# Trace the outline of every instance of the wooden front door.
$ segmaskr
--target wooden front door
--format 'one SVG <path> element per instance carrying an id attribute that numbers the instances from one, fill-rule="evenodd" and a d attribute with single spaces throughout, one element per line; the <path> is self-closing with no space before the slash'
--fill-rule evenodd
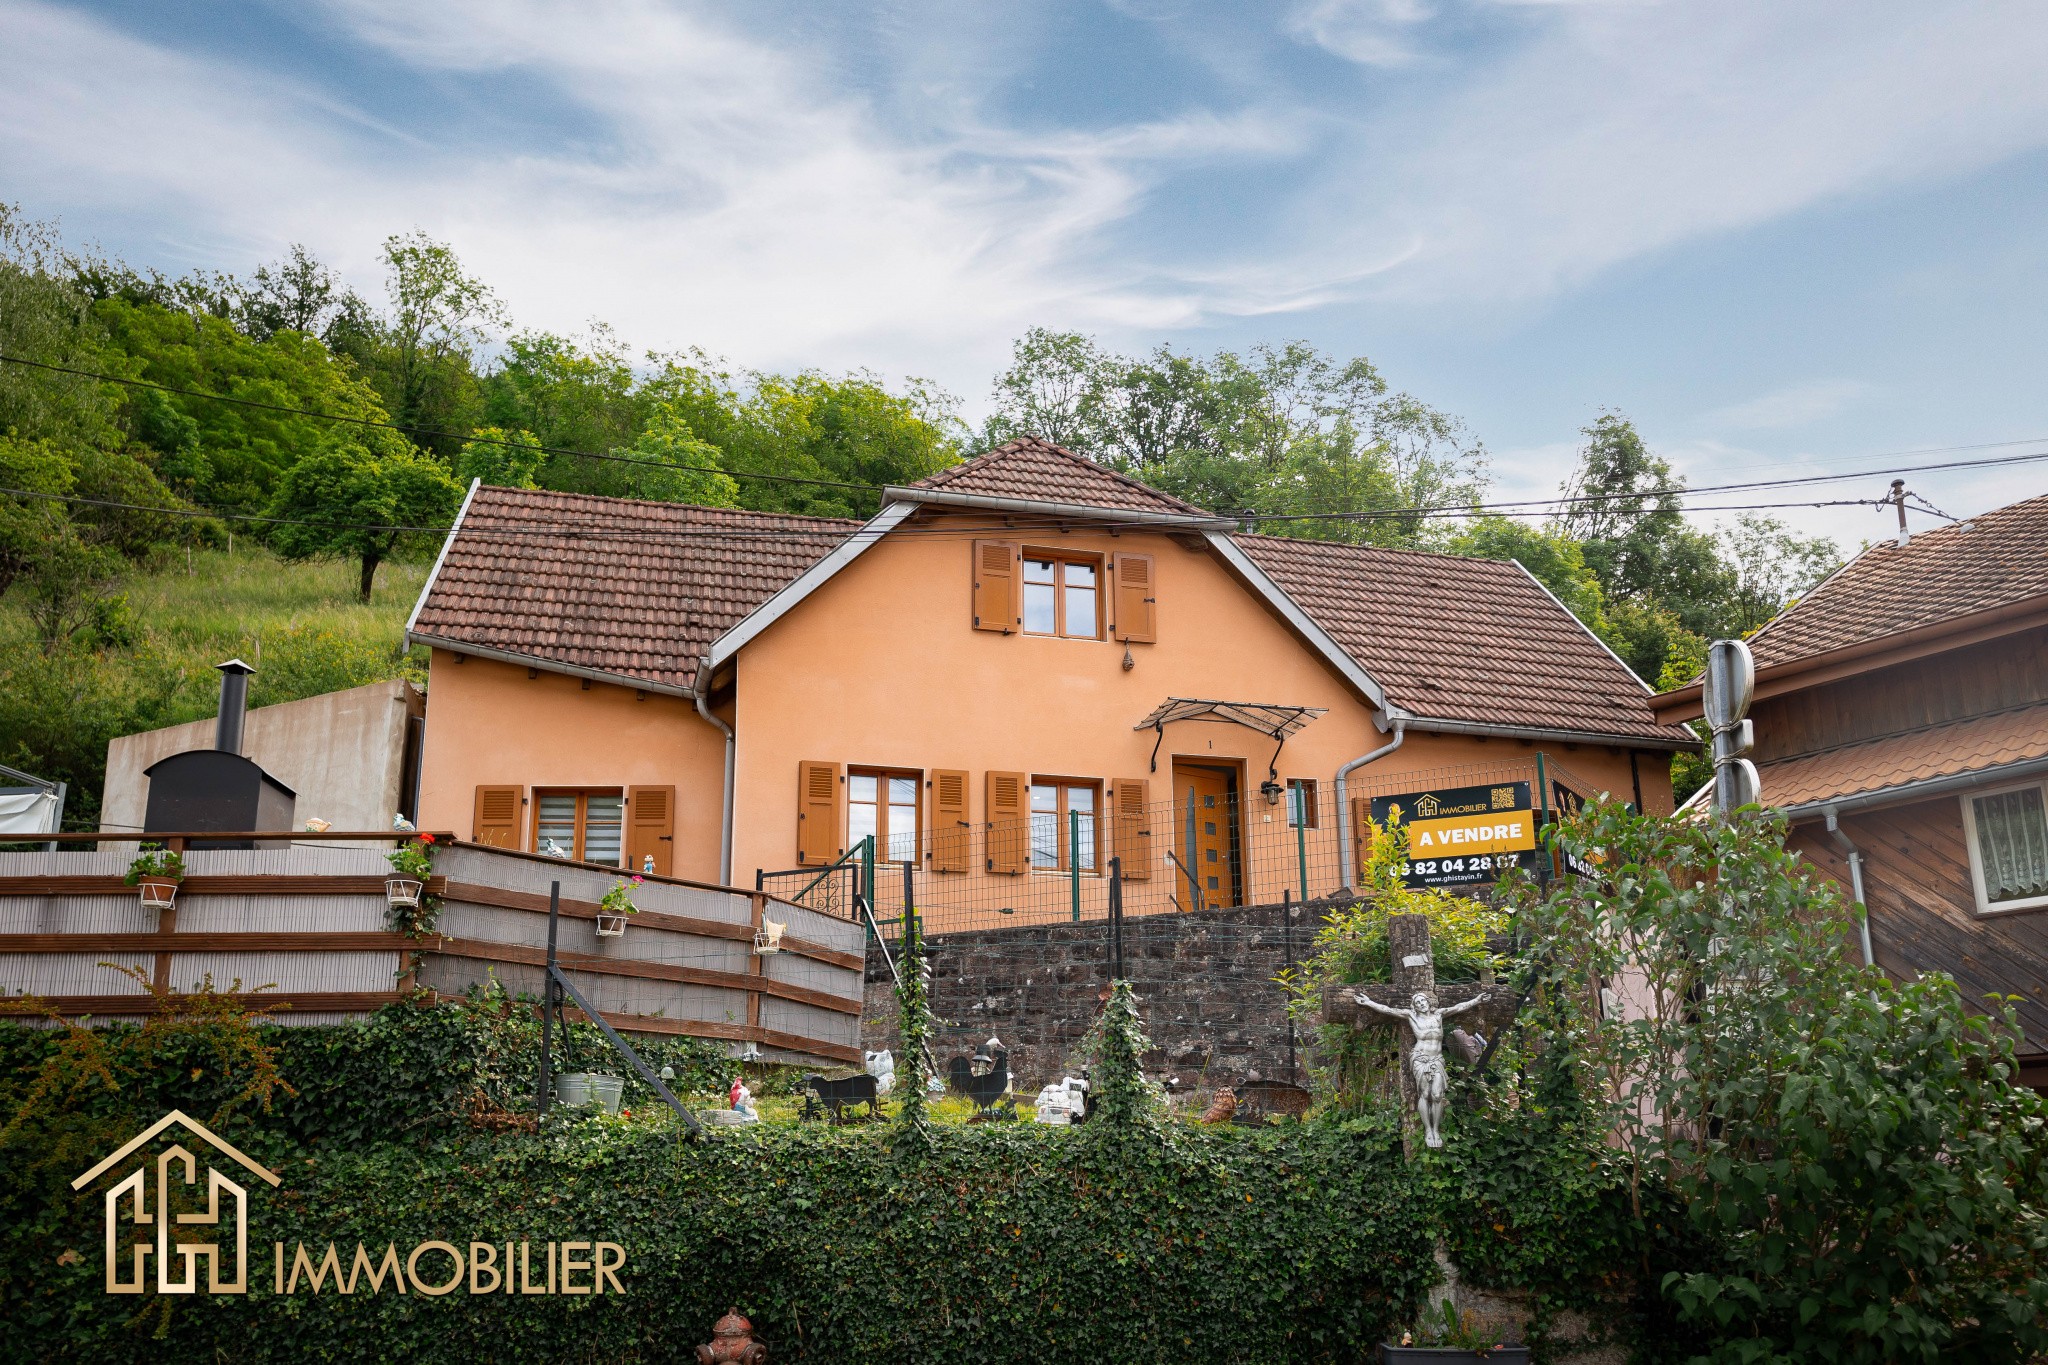
<path id="1" fill-rule="evenodd" d="M 1173 767 L 1175 821 L 1173 839 L 1177 860 L 1175 898 L 1183 910 L 1242 904 L 1242 879 L 1237 806 L 1237 774 L 1232 768 L 1176 761 Z"/>

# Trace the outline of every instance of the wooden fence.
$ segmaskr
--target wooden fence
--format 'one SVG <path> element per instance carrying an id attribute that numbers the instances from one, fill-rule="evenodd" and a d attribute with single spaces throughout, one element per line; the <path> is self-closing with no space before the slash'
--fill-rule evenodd
<path id="1" fill-rule="evenodd" d="M 545 960 L 550 883 L 561 883 L 558 960 L 606 1019 L 621 1031 L 688 1035 L 759 1047 L 764 1056 L 784 1060 L 858 1061 L 865 937 L 860 926 L 758 893 L 649 876 L 633 893 L 639 908 L 622 937 L 596 937 L 597 902 L 620 875 L 614 870 L 443 839 L 427 891 L 444 899 L 434 935 L 415 940 L 387 928 L 384 852 L 295 836 L 287 847 L 186 852 L 186 875 L 171 910 L 149 910 L 123 880 L 133 848 L 0 853 L 0 996 L 34 996 L 68 1016 L 131 1017 L 154 1009 L 152 989 L 106 964 L 140 970 L 158 991 L 188 991 L 204 980 L 271 1006 L 280 1024 L 332 1023 L 418 993 L 459 994 L 493 976 L 515 994 L 539 995 Z M 787 925 L 778 954 L 756 954 L 755 934 L 765 918 Z"/>

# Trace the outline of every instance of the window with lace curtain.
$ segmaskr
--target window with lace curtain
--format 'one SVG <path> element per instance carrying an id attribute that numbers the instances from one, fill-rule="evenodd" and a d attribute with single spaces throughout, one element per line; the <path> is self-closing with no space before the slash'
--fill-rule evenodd
<path id="1" fill-rule="evenodd" d="M 1966 833 L 1979 912 L 1988 913 L 2048 906 L 2048 784 L 2037 783 L 1962 797 Z"/>

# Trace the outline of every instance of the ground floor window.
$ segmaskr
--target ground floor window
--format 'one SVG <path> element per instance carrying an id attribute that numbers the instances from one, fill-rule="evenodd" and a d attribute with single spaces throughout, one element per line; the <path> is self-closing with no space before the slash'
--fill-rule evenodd
<path id="1" fill-rule="evenodd" d="M 848 773 L 848 848 L 855 847 L 865 836 L 874 836 L 877 859 L 890 862 L 916 861 L 920 856 L 918 816 L 920 773 L 853 769 Z"/>
<path id="2" fill-rule="evenodd" d="M 618 866 L 622 858 L 624 793 L 617 788 L 590 790 L 537 790 L 535 794 L 535 852 L 580 861 Z"/>
<path id="3" fill-rule="evenodd" d="M 1031 865 L 1034 869 L 1095 871 L 1097 865 L 1099 782 L 1034 776 L 1030 788 L 1031 812 Z M 1078 818 L 1078 840 L 1074 837 Z"/>
<path id="4" fill-rule="evenodd" d="M 2048 786 L 2036 783 L 1962 797 L 1965 825 L 1979 910 L 1989 912 L 2048 906 Z"/>

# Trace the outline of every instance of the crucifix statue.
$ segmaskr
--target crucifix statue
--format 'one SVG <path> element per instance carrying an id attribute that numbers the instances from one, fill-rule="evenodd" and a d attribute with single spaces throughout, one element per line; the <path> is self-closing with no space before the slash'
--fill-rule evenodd
<path id="1" fill-rule="evenodd" d="M 1484 980 L 1480 984 L 1436 986 L 1427 919 L 1420 915 L 1395 915 L 1387 923 L 1392 966 L 1392 983 L 1328 987 L 1325 996 L 1325 1016 L 1334 1022 L 1368 1025 L 1384 1020 L 1400 1024 L 1401 1084 L 1403 1106 L 1419 1118 L 1424 1144 L 1434 1149 L 1443 1145 L 1441 1130 L 1448 1086 L 1444 1047 L 1447 1040 L 1470 1060 L 1477 1060 L 1486 1040 L 1455 1028 L 1446 1039 L 1444 1019 L 1474 1010 L 1490 1033 L 1511 1021 L 1515 1005 L 1513 994 Z"/>

